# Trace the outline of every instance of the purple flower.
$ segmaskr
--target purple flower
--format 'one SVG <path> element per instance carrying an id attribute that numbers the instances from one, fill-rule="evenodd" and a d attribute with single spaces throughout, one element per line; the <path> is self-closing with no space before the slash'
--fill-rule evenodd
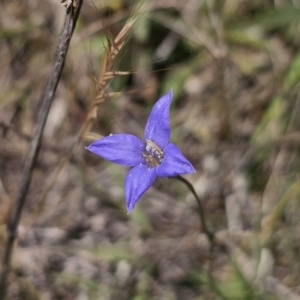
<path id="1" fill-rule="evenodd" d="M 94 142 L 89 146 L 86 149 L 99 156 L 111 162 L 125 166 L 132 167 L 128 173 L 125 180 L 125 191 L 126 203 L 128 214 L 132 211 L 140 198 L 153 183 L 157 177 L 173 177 L 182 174 L 194 173 L 195 170 L 189 161 L 184 157 L 179 148 L 169 142 L 171 133 L 170 126 L 169 110 L 173 95 L 171 91 L 160 98 L 153 107 L 147 122 L 144 134 L 144 141 L 135 136 L 130 134 L 114 134 L 103 138 Z"/>

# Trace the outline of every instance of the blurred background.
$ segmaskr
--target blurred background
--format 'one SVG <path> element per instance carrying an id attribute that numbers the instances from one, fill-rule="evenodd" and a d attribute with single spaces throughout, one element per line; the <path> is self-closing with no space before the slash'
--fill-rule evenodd
<path id="1" fill-rule="evenodd" d="M 179 1 L 85 0 L 70 46 L 65 66 L 45 128 L 43 142 L 19 228 L 19 235 L 15 245 L 7 299 L 73 299 L 80 300 L 101 299 L 136 300 L 159 299 L 300 299 L 300 188 L 299 184 L 300 102 L 300 0 L 195 0 Z M 1 0 L 0 5 L 0 252 L 2 257 L 6 238 L 6 223 L 18 188 L 24 159 L 30 142 L 40 106 L 39 100 L 45 87 L 51 68 L 66 10 L 58 0 L 44 1 L 36 0 L 16 1 Z M 198 173 L 186 176 L 193 184 L 203 204 L 208 227 L 216 235 L 213 251 L 199 224 L 197 204 L 190 192 L 181 182 L 171 179 L 158 179 L 142 198 L 132 214 L 126 214 L 123 184 L 127 169 L 107 162 L 83 149 L 95 138 L 113 133 L 130 133 L 142 137 L 148 115 L 155 101 L 172 88 L 175 93 L 171 109 L 172 140 L 192 163 Z M 103 75 L 103 61 L 112 42 L 133 16 L 137 20 L 127 28 L 126 42 L 112 63 L 113 77 L 96 105 L 97 113 L 89 132 L 75 148 L 82 128 L 86 125 L 91 107 L 99 93 L 98 78 Z"/>

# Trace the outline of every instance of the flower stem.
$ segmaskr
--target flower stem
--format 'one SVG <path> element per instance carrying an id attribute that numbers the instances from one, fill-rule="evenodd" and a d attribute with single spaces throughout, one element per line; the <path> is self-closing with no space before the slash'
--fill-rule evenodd
<path id="1" fill-rule="evenodd" d="M 200 224 L 204 233 L 208 239 L 210 244 L 209 257 L 208 279 L 210 286 L 215 293 L 222 299 L 227 300 L 227 298 L 224 294 L 219 288 L 213 276 L 213 254 L 215 245 L 214 240 L 214 236 L 213 232 L 209 231 L 206 222 L 203 207 L 199 197 L 198 196 L 192 184 L 185 178 L 180 175 L 179 175 L 175 177 L 174 178 L 184 183 L 189 189 L 192 193 L 195 198 L 198 205 L 198 211 L 200 222 Z"/>
<path id="2" fill-rule="evenodd" d="M 211 244 L 213 241 L 213 233 L 209 231 L 209 230 L 206 223 L 203 207 L 201 202 L 192 184 L 185 178 L 180 175 L 177 176 L 173 178 L 175 178 L 182 182 L 187 186 L 194 196 L 198 205 L 198 212 L 201 226 L 204 233 L 207 237 Z"/>

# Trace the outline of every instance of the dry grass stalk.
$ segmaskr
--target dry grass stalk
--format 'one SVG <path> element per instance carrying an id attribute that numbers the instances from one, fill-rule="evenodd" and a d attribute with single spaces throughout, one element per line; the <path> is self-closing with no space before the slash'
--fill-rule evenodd
<path id="1" fill-rule="evenodd" d="M 108 45 L 103 58 L 100 66 L 99 79 L 93 78 L 93 83 L 95 89 L 94 96 L 92 101 L 85 121 L 80 131 L 79 135 L 79 139 L 94 140 L 98 138 L 97 134 L 90 132 L 92 126 L 97 116 L 97 112 L 99 104 L 112 97 L 116 95 L 116 93 L 108 93 L 108 86 L 112 79 L 113 79 L 117 76 L 127 75 L 131 72 L 122 72 L 114 70 L 115 60 L 118 55 L 128 39 L 128 34 L 129 30 L 137 19 L 134 13 L 128 20 L 120 32 L 114 40 L 112 40 L 107 36 Z"/>

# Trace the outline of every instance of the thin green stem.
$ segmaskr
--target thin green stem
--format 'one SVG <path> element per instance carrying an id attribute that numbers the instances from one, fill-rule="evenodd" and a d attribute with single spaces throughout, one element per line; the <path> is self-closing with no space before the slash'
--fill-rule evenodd
<path id="1" fill-rule="evenodd" d="M 211 244 L 213 241 L 213 233 L 209 231 L 209 230 L 206 223 L 203 207 L 201 202 L 192 184 L 185 178 L 180 175 L 177 176 L 173 178 L 177 179 L 185 184 L 189 189 L 192 193 L 195 198 L 198 205 L 198 212 L 199 216 L 200 224 L 204 233 L 207 237 Z"/>
<path id="2" fill-rule="evenodd" d="M 210 245 L 209 254 L 209 261 L 208 276 L 209 284 L 213 291 L 222 299 L 227 299 L 227 298 L 219 288 L 217 285 L 215 280 L 213 276 L 213 254 L 215 245 L 214 240 L 214 234 L 208 228 L 205 218 L 204 210 L 201 202 L 192 184 L 185 178 L 179 175 L 175 177 L 174 178 L 184 183 L 192 193 L 195 198 L 198 205 L 198 211 L 200 223 L 202 230 L 206 236 L 209 241 Z"/>

